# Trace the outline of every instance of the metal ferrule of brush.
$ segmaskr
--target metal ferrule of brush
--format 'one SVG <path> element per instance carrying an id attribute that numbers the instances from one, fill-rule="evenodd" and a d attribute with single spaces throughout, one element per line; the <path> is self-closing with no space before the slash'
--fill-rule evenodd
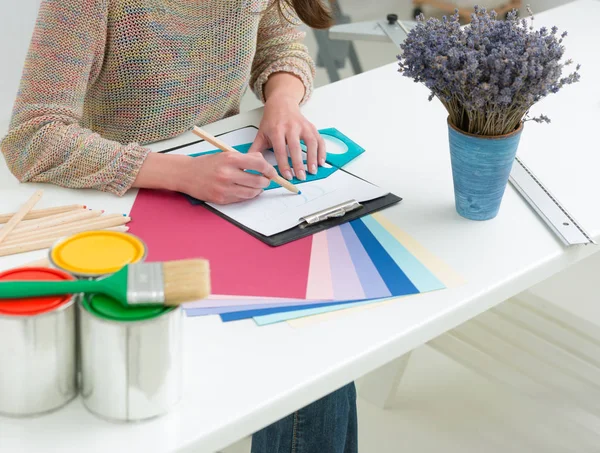
<path id="1" fill-rule="evenodd" d="M 134 305 L 138 304 L 142 305 L 155 303 L 160 304 L 165 302 L 164 284 L 162 267 L 162 263 L 141 263 L 134 266 L 128 266 L 128 281 L 127 296 L 128 304 Z"/>

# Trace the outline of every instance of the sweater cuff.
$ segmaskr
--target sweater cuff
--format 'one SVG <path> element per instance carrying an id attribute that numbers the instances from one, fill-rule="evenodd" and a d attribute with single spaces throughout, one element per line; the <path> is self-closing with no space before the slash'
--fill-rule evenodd
<path id="1" fill-rule="evenodd" d="M 300 59 L 292 58 L 284 58 L 269 65 L 260 75 L 257 79 L 254 84 L 253 90 L 260 101 L 265 104 L 264 86 L 271 75 L 275 73 L 283 72 L 293 74 L 300 78 L 305 88 L 305 93 L 299 105 L 305 104 L 311 97 L 313 89 L 313 69 L 308 62 Z"/>
<path id="2" fill-rule="evenodd" d="M 127 146 L 120 157 L 116 172 L 115 177 L 105 188 L 105 192 L 110 192 L 119 196 L 123 196 L 132 186 L 138 174 L 141 167 L 147 156 L 151 151 L 148 149 L 135 144 Z"/>

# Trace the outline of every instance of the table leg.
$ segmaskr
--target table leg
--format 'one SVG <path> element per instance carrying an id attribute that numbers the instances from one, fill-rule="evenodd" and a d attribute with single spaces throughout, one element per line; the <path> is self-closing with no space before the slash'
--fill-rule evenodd
<path id="1" fill-rule="evenodd" d="M 408 363 L 411 354 L 410 352 L 397 359 L 375 370 L 357 381 L 357 385 L 358 395 L 365 400 L 370 402 L 380 408 L 387 409 L 391 408 L 399 385 Z"/>

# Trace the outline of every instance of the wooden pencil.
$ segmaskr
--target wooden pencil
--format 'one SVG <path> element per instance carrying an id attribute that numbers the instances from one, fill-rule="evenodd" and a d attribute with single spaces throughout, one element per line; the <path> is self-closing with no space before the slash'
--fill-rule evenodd
<path id="1" fill-rule="evenodd" d="M 50 248 L 54 244 L 56 240 L 55 238 L 48 238 L 34 241 L 18 243 L 17 244 L 0 246 L 0 257 L 12 255 L 22 253 Z"/>
<path id="2" fill-rule="evenodd" d="M 84 205 L 67 205 L 63 206 L 41 209 L 37 210 L 31 210 L 22 220 L 28 220 L 37 219 L 43 217 L 75 210 L 80 209 L 84 209 Z M 17 213 L 10 213 L 8 214 L 0 214 L 0 225 L 7 222 Z"/>
<path id="3" fill-rule="evenodd" d="M 72 215 L 83 212 L 87 212 L 87 209 L 79 209 L 75 210 L 72 210 L 58 213 L 32 219 L 22 220 L 20 223 L 18 229 L 24 226 L 33 225 L 51 220 L 62 218 L 65 216 Z"/>
<path id="4" fill-rule="evenodd" d="M 110 214 L 96 218 L 83 220 L 69 224 L 52 227 L 41 231 L 27 232 L 20 234 L 15 234 L 6 240 L 5 245 L 12 245 L 24 242 L 29 242 L 46 238 L 59 238 L 87 231 L 99 230 L 107 228 L 120 226 L 128 223 L 131 219 L 120 214 Z"/>
<path id="5" fill-rule="evenodd" d="M 23 242 L 12 245 L 6 245 L 0 248 L 0 257 L 37 250 L 47 249 L 54 245 L 62 236 L 55 237 L 45 238 L 26 242 Z M 50 263 L 47 257 L 39 260 L 33 261 L 18 267 L 49 267 Z M 111 231 L 128 232 L 129 227 L 122 225 L 120 226 L 105 228 L 106 231 Z"/>
<path id="6" fill-rule="evenodd" d="M 31 210 L 40 199 L 43 195 L 43 191 L 39 190 L 32 195 L 29 199 L 8 221 L 0 230 L 0 246 L 3 241 L 8 235 Z"/>
<path id="7" fill-rule="evenodd" d="M 47 228 L 74 223 L 86 219 L 95 218 L 102 215 L 102 211 L 98 210 L 79 210 L 77 211 L 72 211 L 38 219 L 26 221 L 30 223 L 21 222 L 21 224 L 15 228 L 8 238 L 9 240 L 12 235 L 29 232 L 37 232 L 42 231 Z"/>
<path id="8" fill-rule="evenodd" d="M 192 132 L 198 136 L 224 152 L 240 152 L 233 148 L 207 132 L 195 126 L 192 131 Z M 301 193 L 299 189 L 294 185 L 290 182 L 281 176 L 278 175 L 272 179 L 272 180 L 281 186 L 292 192 L 297 194 Z"/>
<path id="9" fill-rule="evenodd" d="M 48 258 L 44 258 L 30 262 L 26 263 L 18 267 L 50 267 L 50 262 Z"/>
<path id="10" fill-rule="evenodd" d="M 119 226 L 106 228 L 103 230 L 107 231 L 126 232 L 130 231 L 129 230 L 129 227 L 126 225 L 123 225 Z"/>

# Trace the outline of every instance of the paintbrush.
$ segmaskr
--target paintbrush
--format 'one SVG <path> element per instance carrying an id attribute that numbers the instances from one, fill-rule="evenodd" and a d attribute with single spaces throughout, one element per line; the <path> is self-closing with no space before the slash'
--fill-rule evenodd
<path id="1" fill-rule="evenodd" d="M 3 299 L 8 299 L 62 295 L 81 293 L 100 293 L 111 297 L 125 306 L 160 305 L 174 306 L 186 302 L 206 298 L 211 293 L 209 265 L 208 260 L 198 259 L 192 259 L 157 263 L 136 263 L 127 265 L 110 276 L 95 280 L 49 281 L 6 281 L 0 282 L 0 307 Z"/>

